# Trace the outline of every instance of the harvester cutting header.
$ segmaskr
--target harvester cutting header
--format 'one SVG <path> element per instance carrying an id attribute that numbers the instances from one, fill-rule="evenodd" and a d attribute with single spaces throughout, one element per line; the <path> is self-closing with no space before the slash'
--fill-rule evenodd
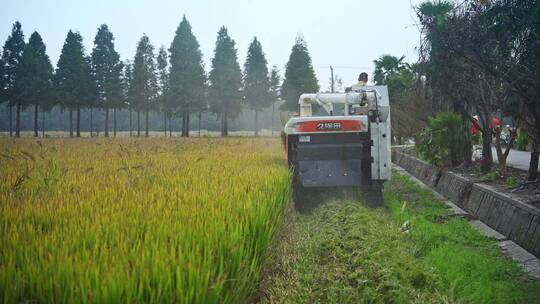
<path id="1" fill-rule="evenodd" d="M 383 182 L 391 178 L 391 135 L 389 98 L 387 86 L 361 86 L 344 93 L 326 93 L 302 94 L 299 99 L 300 115 L 290 118 L 284 128 L 288 157 L 288 163 L 293 173 L 293 189 L 295 202 L 300 202 L 306 188 L 319 187 L 345 187 L 358 188 L 369 194 L 371 200 L 382 201 L 382 190 Z M 313 116 L 314 111 L 322 112 L 322 115 Z"/>

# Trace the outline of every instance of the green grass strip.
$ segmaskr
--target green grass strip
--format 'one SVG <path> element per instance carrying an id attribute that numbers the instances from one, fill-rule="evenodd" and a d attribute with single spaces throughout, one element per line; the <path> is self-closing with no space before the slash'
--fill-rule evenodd
<path id="1" fill-rule="evenodd" d="M 418 186 L 404 176 L 395 173 L 392 181 L 386 184 L 385 193 L 386 208 L 373 209 L 353 201 L 331 201 L 306 213 L 297 213 L 282 233 L 282 238 L 274 250 L 271 265 L 267 270 L 261 294 L 262 302 L 283 303 L 538 303 L 540 299 L 540 285 L 528 279 L 516 263 L 502 256 L 495 242 L 483 236 L 469 225 L 465 219 L 448 217 L 448 207 L 433 197 L 432 193 Z M 408 221 L 408 232 L 403 232 L 402 225 Z"/>
<path id="2" fill-rule="evenodd" d="M 464 219 L 447 216 L 448 212 L 445 204 L 436 200 L 431 192 L 418 186 L 407 177 L 399 174 L 394 174 L 393 181 L 389 183 L 385 193 L 385 201 L 394 218 L 398 219 L 398 223 L 409 221 L 410 225 L 408 236 L 411 250 L 411 254 L 422 259 L 426 264 L 435 268 L 442 277 L 445 289 L 455 298 L 475 303 L 540 303 L 540 284 L 525 276 L 520 266 L 515 262 L 502 255 L 495 241 L 483 236 Z"/>

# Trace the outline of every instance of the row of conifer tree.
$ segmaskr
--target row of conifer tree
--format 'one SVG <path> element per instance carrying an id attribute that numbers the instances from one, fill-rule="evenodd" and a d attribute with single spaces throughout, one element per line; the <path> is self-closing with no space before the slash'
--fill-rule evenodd
<path id="1" fill-rule="evenodd" d="M 307 91 L 317 91 L 319 88 L 305 41 L 299 35 L 292 49 L 282 82 L 278 70 L 274 65 L 270 71 L 260 42 L 255 36 L 249 45 L 243 71 L 238 62 L 236 44 L 224 26 L 219 29 L 210 71 L 206 72 L 199 44 L 188 21 L 184 15 L 169 49 L 162 46 L 156 51 L 147 35 L 143 35 L 138 42 L 134 59 L 122 61 L 115 48 L 113 35 L 106 24 L 100 26 L 94 39 L 94 47 L 88 55 L 84 49 L 82 36 L 78 32 L 68 31 L 56 68 L 53 67 L 46 52 L 46 47 L 39 33 L 35 30 L 26 43 L 20 22 L 14 22 L 11 34 L 5 42 L 0 63 L 0 103 L 7 102 L 9 115 L 10 136 L 20 136 L 20 121 L 21 111 L 34 110 L 34 135 L 38 137 L 39 121 L 39 112 L 46 113 L 57 105 L 69 113 L 69 136 L 81 136 L 81 109 L 90 109 L 90 125 L 92 129 L 92 109 L 104 109 L 105 115 L 103 128 L 105 136 L 109 136 L 110 128 L 116 136 L 117 109 L 129 109 L 130 130 L 133 122 L 139 137 L 143 125 L 145 136 L 149 135 L 149 112 L 161 112 L 166 125 L 171 123 L 173 117 L 182 117 L 182 136 L 189 136 L 190 115 L 194 113 L 211 112 L 221 121 L 221 135 L 226 136 L 228 132 L 227 120 L 236 118 L 245 107 L 255 111 L 255 135 L 258 131 L 257 114 L 281 98 L 284 102 L 281 108 L 285 110 L 294 110 L 300 93 Z"/>

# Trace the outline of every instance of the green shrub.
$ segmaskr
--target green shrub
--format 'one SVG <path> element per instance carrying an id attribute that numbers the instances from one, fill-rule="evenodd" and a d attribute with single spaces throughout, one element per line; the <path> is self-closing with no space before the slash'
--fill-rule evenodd
<path id="1" fill-rule="evenodd" d="M 518 136 L 516 140 L 516 147 L 518 150 L 525 151 L 527 147 L 529 141 L 528 134 L 525 132 L 521 131 Z"/>
<path id="2" fill-rule="evenodd" d="M 419 156 L 429 162 L 439 166 L 445 166 L 449 165 L 454 166 L 458 165 L 467 155 L 466 151 L 471 148 L 471 140 L 469 132 L 460 115 L 452 112 L 443 112 L 430 119 L 428 125 L 417 137 L 416 150 Z"/>
<path id="3" fill-rule="evenodd" d="M 519 180 L 515 177 L 513 176 L 509 176 L 506 180 L 506 182 L 507 186 L 511 188 L 515 187 L 519 185 Z"/>
<path id="4" fill-rule="evenodd" d="M 495 181 L 500 178 L 499 174 L 495 171 L 488 173 L 483 176 L 482 179 L 483 182 L 491 182 Z"/>

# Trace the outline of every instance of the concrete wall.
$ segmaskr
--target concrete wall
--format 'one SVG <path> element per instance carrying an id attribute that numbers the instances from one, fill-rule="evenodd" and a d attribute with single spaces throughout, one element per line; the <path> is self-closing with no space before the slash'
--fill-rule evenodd
<path id="1" fill-rule="evenodd" d="M 435 187 L 437 183 L 440 176 L 441 172 L 437 167 L 433 166 L 426 162 L 415 158 L 409 155 L 395 151 L 392 151 L 392 161 L 402 167 L 407 171 L 420 180 L 431 187 Z"/>
<path id="2" fill-rule="evenodd" d="M 499 232 L 529 251 L 537 257 L 540 257 L 540 211 L 520 201 L 516 198 L 496 191 L 488 185 L 480 183 L 474 183 L 463 176 L 452 172 L 442 171 L 435 166 L 398 151 L 392 150 L 393 162 L 402 167 L 408 172 L 468 212 L 473 216 Z"/>
<path id="3" fill-rule="evenodd" d="M 435 190 L 447 198 L 451 201 L 463 208 L 460 203 L 463 202 L 468 201 L 471 190 L 473 185 L 471 181 L 464 177 L 455 173 L 451 172 L 442 172 L 439 180 L 435 187 L 434 186 Z"/>

